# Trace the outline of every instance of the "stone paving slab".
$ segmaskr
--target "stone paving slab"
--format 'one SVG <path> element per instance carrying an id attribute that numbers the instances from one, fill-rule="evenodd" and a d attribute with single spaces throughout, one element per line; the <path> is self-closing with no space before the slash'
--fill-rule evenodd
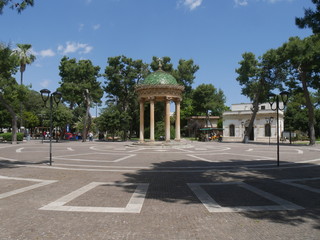
<path id="1" fill-rule="evenodd" d="M 281 166 L 276 168 L 274 146 L 249 144 L 211 143 L 190 143 L 190 147 L 183 150 L 155 148 L 150 149 L 127 147 L 129 143 L 83 143 L 79 142 L 55 143 L 53 149 L 54 162 L 52 167 L 48 165 L 48 153 L 41 142 L 22 143 L 16 146 L 0 144 L 0 194 L 11 192 L 6 197 L 0 198 L 0 239 L 149 239 L 300 239 L 319 239 L 320 235 L 320 167 L 319 146 L 313 147 L 281 146 Z M 63 157 L 76 154 L 83 161 L 69 161 Z M 215 162 L 210 162 L 188 156 L 192 154 Z M 135 155 L 115 163 L 114 160 L 130 155 Z M 213 208 L 229 211 L 209 211 Z M 268 159 L 259 160 L 260 156 Z M 23 189 L 30 186 L 35 188 Z"/>

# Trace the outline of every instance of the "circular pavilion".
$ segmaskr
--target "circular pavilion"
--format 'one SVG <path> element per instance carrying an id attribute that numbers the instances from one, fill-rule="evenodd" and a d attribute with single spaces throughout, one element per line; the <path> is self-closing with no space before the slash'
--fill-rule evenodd
<path id="1" fill-rule="evenodd" d="M 175 127 L 175 140 L 180 142 L 180 103 L 182 99 L 182 93 L 184 90 L 184 86 L 178 84 L 175 78 L 170 74 L 162 70 L 160 65 L 160 69 L 148 75 L 144 80 L 139 82 L 136 86 L 136 91 L 138 95 L 138 99 L 140 104 L 140 142 L 144 142 L 144 104 L 148 102 L 150 103 L 150 141 L 153 142 L 155 141 L 155 120 L 154 118 L 155 102 L 165 102 L 165 139 L 168 143 L 170 140 L 170 103 L 172 100 L 175 104 L 175 112 L 176 116 Z"/>

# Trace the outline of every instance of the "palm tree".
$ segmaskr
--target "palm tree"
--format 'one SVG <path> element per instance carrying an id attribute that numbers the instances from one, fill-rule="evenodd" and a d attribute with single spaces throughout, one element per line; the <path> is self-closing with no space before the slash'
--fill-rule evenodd
<path id="1" fill-rule="evenodd" d="M 30 64 L 35 61 L 36 57 L 32 54 L 31 50 L 32 46 L 31 44 L 17 44 L 18 49 L 14 50 L 12 54 L 16 56 L 18 61 L 20 65 L 20 71 L 21 75 L 20 80 L 20 85 L 24 84 L 23 83 L 23 74 L 26 68 L 26 64 Z M 20 103 L 20 129 L 22 126 L 22 121 L 23 123 L 22 114 L 22 103 Z"/>
<path id="2" fill-rule="evenodd" d="M 30 64 L 35 61 L 36 57 L 32 54 L 31 49 L 32 45 L 30 44 L 17 44 L 18 49 L 14 50 L 13 53 L 13 54 L 17 56 L 20 66 L 20 71 L 21 75 L 20 82 L 21 86 L 23 83 L 23 72 L 25 71 L 27 63 L 28 64 Z"/>

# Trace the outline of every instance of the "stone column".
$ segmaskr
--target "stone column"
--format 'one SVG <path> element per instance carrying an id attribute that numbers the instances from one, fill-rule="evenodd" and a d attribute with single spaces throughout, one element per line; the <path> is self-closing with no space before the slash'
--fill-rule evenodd
<path id="1" fill-rule="evenodd" d="M 180 99 L 179 99 L 175 101 L 176 116 L 175 127 L 175 139 L 176 141 L 180 141 L 181 140 L 180 135 Z"/>
<path id="2" fill-rule="evenodd" d="M 140 142 L 144 142 L 144 100 L 142 99 L 140 99 L 140 133 L 139 138 L 140 136 Z"/>
<path id="3" fill-rule="evenodd" d="M 166 98 L 165 103 L 165 109 L 166 113 L 165 116 L 165 136 L 166 134 L 165 138 L 167 139 L 165 139 L 168 143 L 170 140 L 170 99 L 168 98 Z"/>
<path id="4" fill-rule="evenodd" d="M 155 134 L 154 121 L 154 98 L 150 98 L 150 141 L 153 141 L 151 142 L 155 141 L 154 132 Z"/>

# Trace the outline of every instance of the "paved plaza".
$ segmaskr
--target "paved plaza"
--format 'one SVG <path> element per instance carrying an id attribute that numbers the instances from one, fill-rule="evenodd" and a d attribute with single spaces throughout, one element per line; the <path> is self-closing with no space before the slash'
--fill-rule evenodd
<path id="1" fill-rule="evenodd" d="M 276 145 L 205 142 L 191 142 L 178 146 L 135 146 L 130 142 L 67 142 L 53 143 L 53 164 L 49 165 L 49 143 L 38 141 L 30 141 L 15 145 L 0 143 L 0 239 L 78 239 L 238 239 L 309 239 L 320 240 L 320 146 L 311 147 L 307 146 L 287 145 L 280 146 L 280 167 L 276 163 Z"/>

